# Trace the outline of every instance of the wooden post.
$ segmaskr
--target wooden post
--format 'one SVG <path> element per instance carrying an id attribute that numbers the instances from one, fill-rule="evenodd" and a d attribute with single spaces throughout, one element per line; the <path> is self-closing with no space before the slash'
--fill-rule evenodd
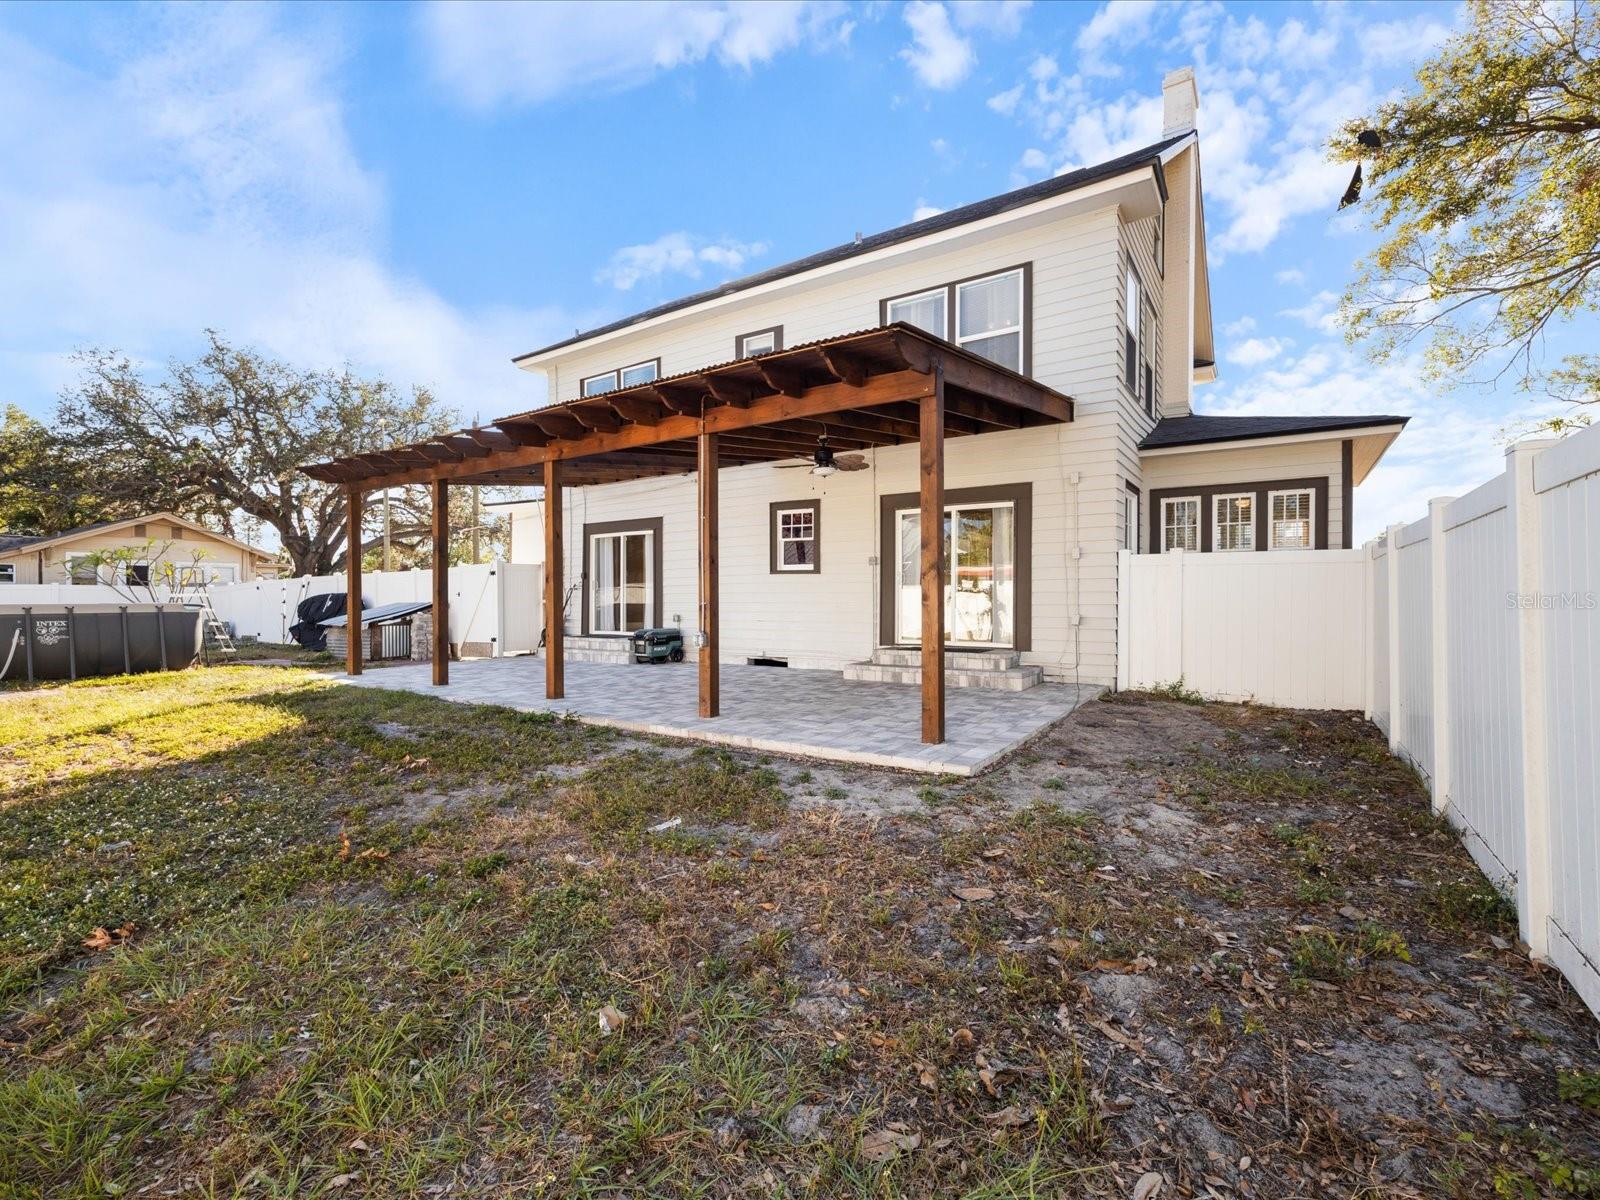
<path id="1" fill-rule="evenodd" d="M 352 485 L 346 488 L 347 510 L 347 556 L 346 673 L 353 676 L 361 674 L 363 664 L 360 631 L 360 614 L 362 610 L 362 494 L 357 486 Z"/>
<path id="2" fill-rule="evenodd" d="M 718 458 L 717 433 L 700 433 L 698 437 L 698 464 L 700 555 L 699 601 L 701 643 L 698 650 L 699 712 L 701 719 L 718 717 L 720 709 L 718 560 Z"/>
<path id="3" fill-rule="evenodd" d="M 935 366 L 933 394 L 919 401 L 920 497 L 920 532 L 922 741 L 931 745 L 945 741 L 944 613 L 944 410 L 945 391 L 942 368 Z"/>
<path id="4" fill-rule="evenodd" d="M 432 660 L 432 681 L 435 686 L 446 686 L 449 681 L 449 524 L 447 483 L 442 477 L 431 480 L 432 522 L 432 619 L 433 637 Z"/>
<path id="5" fill-rule="evenodd" d="M 544 462 L 544 588 L 546 676 L 546 699 L 564 698 L 564 649 L 563 572 L 564 568 L 563 509 L 558 460 L 551 458 Z"/>

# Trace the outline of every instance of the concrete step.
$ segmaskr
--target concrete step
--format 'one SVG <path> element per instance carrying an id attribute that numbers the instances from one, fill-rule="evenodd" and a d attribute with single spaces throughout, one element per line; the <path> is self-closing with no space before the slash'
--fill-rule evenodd
<path id="1" fill-rule="evenodd" d="M 974 688 L 1021 692 L 1042 682 L 1042 668 L 1035 666 L 1017 666 L 1000 669 L 953 669 L 947 664 L 945 676 L 947 687 Z M 909 685 L 920 685 L 923 675 L 920 667 L 861 662 L 847 665 L 841 674 L 846 681 L 895 683 Z"/>
<path id="2" fill-rule="evenodd" d="M 946 669 L 975 670 L 1003 670 L 1017 668 L 1020 664 L 1020 656 L 1017 652 L 1001 650 L 979 651 L 945 651 Z M 921 663 L 921 650 L 914 648 L 880 647 L 874 650 L 870 661 L 876 665 L 904 667 L 919 667 Z"/>

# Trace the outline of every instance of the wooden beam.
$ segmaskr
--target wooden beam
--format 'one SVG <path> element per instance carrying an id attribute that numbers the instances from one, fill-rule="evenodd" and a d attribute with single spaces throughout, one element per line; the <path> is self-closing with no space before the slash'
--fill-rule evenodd
<path id="1" fill-rule="evenodd" d="M 751 385 L 742 381 L 718 375 L 702 376 L 707 391 L 721 403 L 741 407 L 747 406 L 755 397 L 755 391 Z"/>
<path id="2" fill-rule="evenodd" d="M 699 624 L 701 635 L 698 648 L 699 712 L 700 718 L 716 718 L 720 711 L 720 674 L 718 658 L 720 648 L 718 578 L 719 560 L 718 507 L 718 434 L 704 433 L 698 437 L 699 460 L 698 467 L 699 527 L 700 541 Z"/>
<path id="3" fill-rule="evenodd" d="M 756 368 L 764 382 L 778 393 L 793 397 L 803 396 L 806 391 L 802 372 L 792 366 L 779 362 L 762 362 L 758 360 L 755 364 Z"/>
<path id="4" fill-rule="evenodd" d="M 702 428 L 700 417 L 676 415 L 664 418 L 657 426 L 629 425 L 612 434 L 594 433 L 568 440 L 551 439 L 546 446 L 520 446 L 513 450 L 492 453 L 489 457 L 456 464 L 441 464 L 363 478 L 359 484 L 368 489 L 399 486 L 441 478 L 466 481 L 499 471 L 538 464 L 549 458 L 571 459 L 697 438 Z M 762 425 L 891 403 L 919 400 L 933 391 L 931 377 L 910 371 L 874 376 L 860 389 L 839 382 L 810 388 L 803 397 L 772 396 L 753 401 L 748 408 L 716 407 L 707 411 L 702 423 L 707 432 L 730 433 L 758 430 Z M 498 427 L 511 434 L 511 418 Z"/>
<path id="5" fill-rule="evenodd" d="M 544 570 L 545 668 L 546 698 L 551 700 L 564 698 L 564 538 L 561 472 L 563 467 L 555 460 L 547 460 L 543 465 L 544 499 Z"/>
<path id="6" fill-rule="evenodd" d="M 898 334 L 895 341 L 899 354 L 916 370 L 931 374 L 937 364 L 943 367 L 945 385 L 1006 402 L 1061 422 L 1073 420 L 1072 402 L 1025 378 L 1006 373 L 1003 369 L 981 366 L 962 355 L 942 351 L 918 339 Z"/>
<path id="7" fill-rule="evenodd" d="M 944 383 L 941 370 L 936 367 L 934 394 L 920 401 L 920 480 L 921 692 L 922 741 L 931 745 L 945 741 L 944 602 L 946 565 L 944 559 L 944 440 L 943 417 Z"/>
<path id="8" fill-rule="evenodd" d="M 664 414 L 664 406 L 642 398 L 624 396 L 610 401 L 610 407 L 623 418 L 629 421 L 651 426 L 658 424 Z"/>
<path id="9" fill-rule="evenodd" d="M 449 536 L 448 483 L 441 478 L 431 482 L 432 522 L 432 681 L 435 686 L 446 686 L 449 681 Z"/>
<path id="10" fill-rule="evenodd" d="M 497 428 L 504 434 L 506 438 L 517 446 L 540 447 L 548 445 L 553 439 L 541 429 L 525 424 L 520 424 L 509 420 L 504 423 L 497 424 Z"/>
<path id="11" fill-rule="evenodd" d="M 347 607 L 346 626 L 347 632 L 346 675 L 355 676 L 361 675 L 363 661 L 361 640 L 360 615 L 362 608 L 362 494 L 359 488 L 352 486 L 346 488 L 347 515 Z"/>
<path id="12" fill-rule="evenodd" d="M 836 348 L 819 347 L 819 354 L 830 373 L 840 381 L 852 387 L 863 387 L 868 377 L 868 372 L 865 363 L 858 358 Z"/>
<path id="13" fill-rule="evenodd" d="M 681 385 L 657 384 L 639 390 L 649 398 L 652 398 L 673 412 L 682 415 L 697 416 L 702 410 L 704 394 L 700 389 L 685 387 Z"/>
<path id="14" fill-rule="evenodd" d="M 580 438 L 590 431 L 573 417 L 562 413 L 552 412 L 528 414 L 518 420 L 531 424 L 552 438 Z"/>
<path id="15" fill-rule="evenodd" d="M 946 396 L 947 423 L 949 414 L 955 414 L 985 425 L 1008 429 L 1020 428 L 1023 424 L 1022 415 L 1016 409 L 975 396 L 957 397 Z"/>
<path id="16" fill-rule="evenodd" d="M 443 441 L 455 451 L 459 457 L 470 458 L 481 458 L 488 454 L 490 448 L 468 433 L 449 434 Z"/>
<path id="17" fill-rule="evenodd" d="M 587 406 L 575 406 L 566 410 L 583 426 L 591 430 L 606 432 L 614 432 L 621 427 L 622 423 L 618 416 L 607 407 Z"/>

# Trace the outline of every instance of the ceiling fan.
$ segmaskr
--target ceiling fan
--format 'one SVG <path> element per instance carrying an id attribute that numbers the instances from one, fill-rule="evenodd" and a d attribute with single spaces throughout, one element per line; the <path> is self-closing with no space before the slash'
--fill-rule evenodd
<path id="1" fill-rule="evenodd" d="M 777 469 L 809 468 L 814 476 L 825 478 L 839 471 L 853 471 L 866 469 L 869 465 L 863 456 L 859 454 L 836 455 L 828 445 L 827 434 L 819 435 L 817 447 L 810 461 L 777 464 Z"/>

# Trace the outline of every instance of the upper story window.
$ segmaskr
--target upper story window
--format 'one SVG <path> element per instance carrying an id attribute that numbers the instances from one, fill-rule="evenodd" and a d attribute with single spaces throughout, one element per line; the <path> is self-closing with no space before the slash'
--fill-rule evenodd
<path id="1" fill-rule="evenodd" d="M 774 352 L 783 348 L 783 328 L 782 325 L 738 335 L 736 339 L 735 357 L 741 359 Z"/>
<path id="2" fill-rule="evenodd" d="M 1154 385 L 1154 366 L 1155 352 L 1154 347 L 1157 326 L 1153 304 L 1147 298 L 1139 324 L 1139 346 L 1138 397 L 1149 415 L 1154 416 L 1156 408 Z"/>
<path id="3" fill-rule="evenodd" d="M 580 383 L 580 394 L 585 397 L 603 394 L 616 389 L 620 386 L 626 388 L 653 381 L 659 377 L 660 359 L 654 359 L 583 378 Z"/>
<path id="4" fill-rule="evenodd" d="M 1025 265 L 991 275 L 956 282 L 886 300 L 881 305 L 884 324 L 902 322 L 951 341 L 995 363 L 1020 372 L 1027 371 L 1025 327 L 1029 308 L 1030 271 Z"/>
<path id="5" fill-rule="evenodd" d="M 935 290 L 887 301 L 887 323 L 906 323 L 940 338 L 948 338 L 947 308 L 948 304 L 948 288 L 942 287 Z"/>
<path id="6" fill-rule="evenodd" d="M 1143 285 L 1131 262 L 1125 266 L 1125 380 L 1128 391 L 1136 397 L 1140 396 L 1139 352 L 1145 308 Z"/>

